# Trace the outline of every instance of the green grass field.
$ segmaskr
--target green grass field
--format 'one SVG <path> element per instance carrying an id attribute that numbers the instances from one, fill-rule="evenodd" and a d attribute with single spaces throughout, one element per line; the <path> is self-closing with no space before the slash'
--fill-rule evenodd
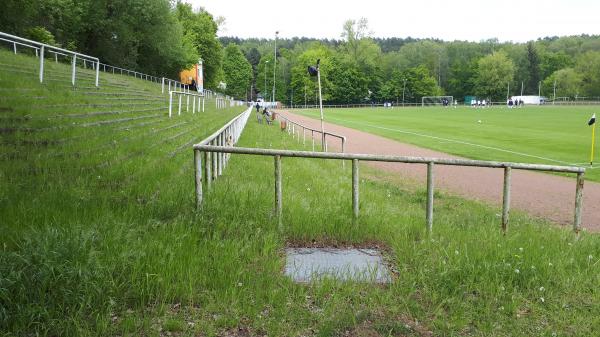
<path id="1" fill-rule="evenodd" d="M 325 109 L 325 119 L 329 122 L 376 134 L 387 138 L 473 159 L 563 165 L 587 166 L 586 179 L 600 182 L 600 169 L 589 169 L 591 138 L 591 128 L 586 123 L 594 112 L 600 113 L 600 107 L 578 106 L 557 107 L 549 106 L 539 107 L 535 106 L 516 109 L 497 107 L 485 109 L 475 109 L 467 107 L 451 108 L 436 107 L 412 108 L 383 108 Z M 297 110 L 298 113 L 315 118 L 319 118 L 319 110 Z M 597 162 L 600 163 L 600 151 L 596 151 Z"/>
<path id="2" fill-rule="evenodd" d="M 578 242 L 571 232 L 514 211 L 508 235 L 501 235 L 497 208 L 443 194 L 436 194 L 434 232 L 430 237 L 425 233 L 425 189 L 399 183 L 383 172 L 361 165 L 361 217 L 352 225 L 350 164 L 343 169 L 338 161 L 283 158 L 283 231 L 279 231 L 273 212 L 273 158 L 234 155 L 223 175 L 206 194 L 202 212 L 195 211 L 192 143 L 208 136 L 243 109 L 216 109 L 209 103 L 206 113 L 167 118 L 166 102 L 157 85 L 119 76 L 104 76 L 100 93 L 111 94 L 129 88 L 128 96 L 101 96 L 63 86 L 66 79 L 40 86 L 35 80 L 34 59 L 0 53 L 0 106 L 2 151 L 0 175 L 0 336 L 429 336 L 569 336 L 590 336 L 600 329 L 600 235 L 583 232 Z M 289 244 L 381 247 L 396 275 L 393 284 L 385 286 L 328 280 L 307 285 L 294 284 L 281 273 L 285 262 L 283 250 Z M 239 146 L 296 149 L 303 147 L 276 126 L 259 125 L 251 117 Z M 48 77 L 65 71 L 61 65 L 50 65 Z M 149 111 L 139 103 L 151 103 L 158 111 Z M 14 72 L 18 65 L 29 73 Z"/>

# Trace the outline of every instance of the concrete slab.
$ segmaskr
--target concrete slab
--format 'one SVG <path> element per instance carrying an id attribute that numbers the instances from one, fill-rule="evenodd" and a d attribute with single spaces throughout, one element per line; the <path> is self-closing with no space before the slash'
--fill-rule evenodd
<path id="1" fill-rule="evenodd" d="M 287 248 L 286 253 L 287 257 L 286 261 L 285 274 L 290 277 L 296 282 L 302 283 L 306 283 L 318 280 L 324 277 L 329 277 L 344 281 L 350 280 L 359 282 L 390 283 L 392 279 L 390 271 L 388 270 L 379 251 L 374 249 L 348 249 L 326 248 Z"/>

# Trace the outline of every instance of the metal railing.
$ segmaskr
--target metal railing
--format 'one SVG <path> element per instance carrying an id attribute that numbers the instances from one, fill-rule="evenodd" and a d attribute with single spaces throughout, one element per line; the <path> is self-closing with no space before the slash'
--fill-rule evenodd
<path id="1" fill-rule="evenodd" d="M 182 105 L 182 97 L 185 96 L 186 98 L 186 112 L 189 112 L 190 98 L 192 98 L 192 113 L 195 114 L 197 110 L 204 112 L 205 104 L 205 100 L 204 95 L 200 94 L 187 92 L 183 91 L 169 91 L 169 116 L 171 119 L 172 115 L 173 97 L 174 95 L 178 96 L 178 115 L 181 115 Z"/>
<path id="2" fill-rule="evenodd" d="M 78 61 L 81 61 L 83 68 L 88 68 L 88 63 L 90 63 L 90 68 L 96 71 L 96 86 L 98 86 L 99 78 L 99 70 L 108 73 L 132 76 L 138 79 L 150 81 L 156 83 L 162 83 L 162 93 L 164 93 L 164 84 L 166 80 L 169 85 L 169 91 L 171 91 L 171 84 L 176 89 L 189 91 L 189 86 L 177 81 L 163 77 L 159 77 L 132 70 L 122 68 L 99 62 L 98 58 L 49 45 L 8 34 L 0 32 L 0 40 L 13 45 L 13 52 L 17 55 L 17 46 L 22 46 L 34 50 L 37 58 L 45 51 L 54 54 L 55 63 L 58 63 L 58 55 L 70 58 L 73 65 L 72 72 L 72 85 L 75 85 L 75 67 Z M 40 82 L 43 82 L 43 58 L 40 58 Z"/>
<path id="3" fill-rule="evenodd" d="M 577 175 L 575 190 L 575 198 L 573 230 L 578 236 L 581 228 L 581 213 L 585 168 L 579 167 L 519 163 L 458 159 L 452 159 L 417 157 L 381 155 L 317 152 L 231 147 L 203 142 L 193 146 L 196 160 L 196 203 L 199 208 L 202 202 L 203 167 L 201 161 L 202 154 L 206 158 L 228 154 L 240 154 L 270 156 L 274 158 L 275 191 L 275 208 L 280 228 L 282 224 L 282 181 L 281 158 L 286 157 L 352 160 L 352 199 L 353 219 L 357 219 L 359 215 L 359 161 L 389 162 L 400 163 L 422 164 L 427 165 L 427 181 L 426 230 L 431 233 L 433 222 L 434 182 L 434 165 L 466 166 L 490 168 L 500 168 L 504 169 L 502 217 L 501 224 L 503 233 L 507 231 L 509 219 L 511 192 L 511 173 L 513 169 L 554 172 L 573 173 Z M 210 177 L 209 164 L 204 170 L 204 177 Z M 205 179 L 207 189 L 210 189 L 210 178 Z"/>
<path id="4" fill-rule="evenodd" d="M 250 115 L 252 108 L 250 107 L 222 127 L 211 135 L 194 146 L 195 179 L 196 185 L 196 204 L 199 209 L 203 199 L 203 189 L 202 184 L 205 183 L 207 189 L 210 189 L 212 182 L 216 180 L 221 175 L 229 160 L 230 154 L 223 152 L 204 152 L 202 157 L 200 151 L 196 150 L 196 146 L 208 146 L 220 148 L 232 148 L 238 141 Z"/>
<path id="5" fill-rule="evenodd" d="M 302 142 L 304 146 L 306 143 L 306 131 L 310 131 L 310 138 L 312 142 L 312 151 L 315 151 L 315 133 L 318 135 L 322 135 L 321 130 L 311 128 L 302 124 L 291 120 L 286 117 L 281 113 L 277 113 L 275 118 L 279 118 L 285 121 L 286 127 L 286 131 L 290 134 L 300 142 L 300 130 L 302 130 Z M 341 152 L 345 153 L 346 137 L 341 135 L 325 131 L 324 136 L 320 136 L 320 145 L 323 152 L 328 152 L 328 145 L 327 138 L 328 136 L 340 140 L 341 144 Z M 297 133 L 296 137 L 296 127 L 298 127 Z"/>
<path id="6" fill-rule="evenodd" d="M 96 65 L 95 70 L 96 70 L 95 85 L 97 88 L 99 85 L 99 59 L 95 57 L 71 51 L 50 45 L 8 34 L 0 32 L 0 36 L 3 41 L 7 41 L 13 44 L 13 49 L 16 54 L 16 44 L 36 49 L 36 56 L 39 52 L 40 67 L 39 65 L 39 79 L 42 84 L 44 80 L 44 69 L 45 51 L 51 52 L 55 52 L 55 59 L 59 53 L 63 55 L 71 57 L 72 68 L 71 81 L 72 85 L 75 85 L 76 73 L 76 65 L 78 57 L 83 60 L 87 60 L 91 61 Z"/>

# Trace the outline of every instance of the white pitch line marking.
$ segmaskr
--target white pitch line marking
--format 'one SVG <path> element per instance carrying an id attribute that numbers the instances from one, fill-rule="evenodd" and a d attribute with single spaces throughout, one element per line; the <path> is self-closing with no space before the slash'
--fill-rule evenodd
<path id="1" fill-rule="evenodd" d="M 434 139 L 477 147 L 508 153 L 549 161 L 566 165 L 573 165 L 568 162 L 563 161 L 539 156 L 529 154 L 515 151 L 508 150 L 500 148 L 489 146 L 458 140 L 451 139 L 440 137 L 409 131 L 378 126 L 366 123 L 360 123 L 341 119 L 337 118 L 332 119 L 353 124 L 364 125 L 374 128 L 397 132 L 401 133 L 414 135 L 422 137 Z"/>

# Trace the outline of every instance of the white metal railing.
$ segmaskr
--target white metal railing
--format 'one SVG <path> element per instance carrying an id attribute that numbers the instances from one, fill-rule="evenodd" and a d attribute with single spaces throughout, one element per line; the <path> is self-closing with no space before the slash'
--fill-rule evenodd
<path id="1" fill-rule="evenodd" d="M 332 138 L 339 139 L 341 143 L 341 152 L 345 153 L 346 137 L 341 135 L 330 132 L 325 131 L 324 133 L 317 129 L 311 128 L 300 123 L 291 120 L 286 117 L 281 113 L 277 113 L 275 118 L 279 118 L 285 121 L 285 130 L 300 142 L 300 130 L 302 130 L 302 142 L 304 146 L 306 143 L 306 139 L 307 131 L 310 131 L 310 137 L 312 144 L 312 151 L 315 151 L 315 134 L 325 136 L 320 136 L 320 145 L 323 152 L 328 152 L 328 145 L 327 138 L 328 136 Z"/>
<path id="2" fill-rule="evenodd" d="M 46 52 L 54 54 L 54 59 L 58 64 L 58 55 L 71 58 L 72 68 L 72 85 L 75 85 L 75 68 L 78 61 L 81 61 L 83 68 L 88 68 L 89 62 L 91 69 L 96 71 L 96 86 L 98 86 L 99 78 L 99 70 L 108 73 L 132 76 L 139 79 L 150 81 L 156 83 L 162 83 L 162 92 L 164 93 L 165 86 L 164 85 L 165 81 L 168 82 L 169 92 L 172 85 L 175 90 L 187 90 L 189 93 L 189 86 L 174 80 L 162 77 L 161 78 L 137 71 L 122 68 L 99 62 L 98 58 L 45 44 L 8 34 L 0 32 L 0 40 L 13 45 L 13 52 L 17 55 L 17 46 L 22 46 L 34 50 L 37 58 L 42 52 Z M 43 59 L 40 57 L 40 81 L 43 82 Z"/>
<path id="3" fill-rule="evenodd" d="M 240 154 L 270 156 L 274 157 L 275 177 L 275 209 L 280 227 L 282 223 L 282 183 L 281 158 L 286 157 L 352 160 L 352 196 L 353 220 L 357 219 L 359 215 L 359 161 L 393 162 L 400 163 L 423 164 L 427 165 L 427 185 L 426 228 L 428 232 L 432 232 L 433 216 L 434 178 L 434 165 L 469 166 L 491 168 L 502 168 L 504 172 L 502 217 L 501 224 L 503 232 L 507 230 L 509 218 L 511 192 L 511 173 L 513 169 L 554 172 L 573 173 L 577 175 L 575 190 L 575 198 L 573 230 L 578 236 L 581 226 L 581 211 L 585 168 L 579 167 L 489 161 L 399 156 L 362 154 L 338 153 L 280 150 L 272 149 L 231 147 L 220 144 L 209 144 L 205 142 L 192 146 L 195 152 L 196 202 L 198 207 L 202 206 L 203 190 L 203 180 L 206 184 L 206 189 L 210 188 L 211 177 L 210 172 L 210 163 L 206 162 L 206 166 L 203 170 L 201 158 L 208 158 L 225 154 Z"/>
<path id="4" fill-rule="evenodd" d="M 21 45 L 36 49 L 36 55 L 38 51 L 40 63 L 39 70 L 39 79 L 42 84 L 44 80 L 44 69 L 45 51 L 55 52 L 55 58 L 58 52 L 62 55 L 69 56 L 72 58 L 72 70 L 71 79 L 72 85 L 75 85 L 76 73 L 76 66 L 77 58 L 85 60 L 89 60 L 96 64 L 95 71 L 96 69 L 95 86 L 99 87 L 99 59 L 95 57 L 71 51 L 50 45 L 42 43 L 5 33 L 0 32 L 0 36 L 3 41 L 12 42 L 14 51 L 16 54 L 16 47 L 17 43 Z"/>
<path id="5" fill-rule="evenodd" d="M 196 196 L 197 206 L 200 207 L 203 198 L 202 193 L 202 185 L 204 181 L 209 189 L 211 184 L 221 175 L 229 160 L 230 155 L 224 152 L 216 153 L 204 152 L 204 158 L 201 158 L 200 151 L 195 150 L 195 146 L 203 146 L 207 145 L 217 147 L 229 148 L 234 146 L 238 141 L 244 129 L 251 112 L 252 108 L 250 107 L 222 127 L 211 135 L 203 140 L 199 143 L 194 145 L 195 180 L 196 184 Z M 201 165 L 204 161 L 204 166 Z M 205 176 L 202 175 L 204 171 Z"/>
<path id="6" fill-rule="evenodd" d="M 182 97 L 185 96 L 186 98 L 186 112 L 189 112 L 190 98 L 192 99 L 192 113 L 196 114 L 196 111 L 200 112 L 200 108 L 202 112 L 204 112 L 205 104 L 205 98 L 203 94 L 193 93 L 182 91 L 169 91 L 169 117 L 172 117 L 173 95 L 178 96 L 178 115 L 181 115 L 182 105 Z"/>

